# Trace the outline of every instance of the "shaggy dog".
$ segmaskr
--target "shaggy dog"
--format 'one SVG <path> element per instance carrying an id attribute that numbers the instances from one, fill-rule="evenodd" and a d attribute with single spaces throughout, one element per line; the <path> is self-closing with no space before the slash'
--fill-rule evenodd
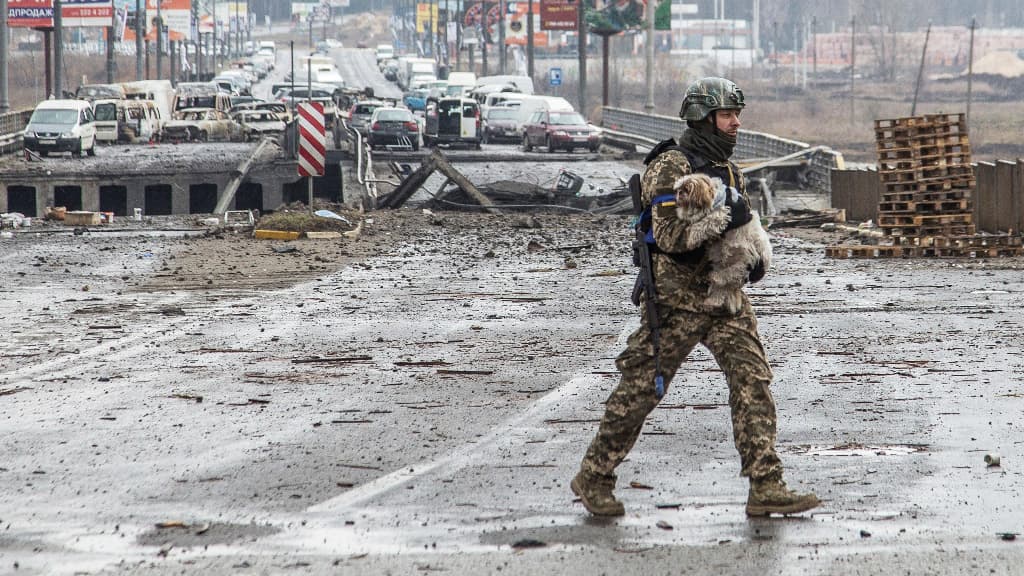
<path id="1" fill-rule="evenodd" d="M 687 225 L 685 242 L 688 250 L 695 249 L 710 240 L 715 240 L 708 245 L 708 255 L 713 267 L 708 276 L 709 290 L 703 304 L 710 309 L 724 308 L 731 313 L 737 313 L 742 305 L 741 288 L 747 283 L 750 271 L 761 261 L 766 271 L 771 265 L 772 251 L 769 237 L 761 225 L 759 215 L 751 211 L 752 218 L 749 223 L 723 233 L 730 222 L 731 217 L 727 199 L 730 194 L 739 194 L 735 189 L 727 188 L 720 179 L 710 177 L 704 174 L 696 173 L 682 177 L 675 184 L 677 217 Z"/>

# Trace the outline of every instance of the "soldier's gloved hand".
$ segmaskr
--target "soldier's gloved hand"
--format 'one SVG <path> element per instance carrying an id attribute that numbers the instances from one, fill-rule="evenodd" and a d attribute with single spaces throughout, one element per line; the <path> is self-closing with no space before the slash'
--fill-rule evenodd
<path id="1" fill-rule="evenodd" d="M 756 283 L 764 277 L 766 271 L 763 260 L 758 260 L 756 264 L 750 269 L 748 276 L 748 283 Z"/>
<path id="2" fill-rule="evenodd" d="M 726 187 L 726 199 L 725 204 L 730 210 L 731 217 L 730 222 L 726 228 L 726 231 L 738 228 L 750 222 L 752 216 L 746 200 L 735 188 Z"/>

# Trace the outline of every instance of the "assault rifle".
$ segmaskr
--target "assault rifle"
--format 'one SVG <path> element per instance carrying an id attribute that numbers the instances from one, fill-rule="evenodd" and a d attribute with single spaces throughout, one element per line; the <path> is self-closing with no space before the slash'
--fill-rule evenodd
<path id="1" fill-rule="evenodd" d="M 632 243 L 634 264 L 640 268 L 632 293 L 632 302 L 639 307 L 641 303 L 641 296 L 646 296 L 645 316 L 650 330 L 655 364 L 655 395 L 659 400 L 664 396 L 665 388 L 660 363 L 660 321 L 657 308 L 657 296 L 652 267 L 651 254 L 647 236 L 651 228 L 651 209 L 642 200 L 640 174 L 634 174 L 629 180 L 628 185 L 637 219 L 635 227 L 635 238 Z"/>

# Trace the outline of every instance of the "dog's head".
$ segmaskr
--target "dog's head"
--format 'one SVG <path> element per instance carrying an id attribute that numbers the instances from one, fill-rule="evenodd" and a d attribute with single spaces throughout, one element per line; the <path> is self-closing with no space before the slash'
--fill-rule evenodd
<path id="1" fill-rule="evenodd" d="M 716 192 L 721 185 L 721 180 L 699 173 L 694 173 L 682 177 L 675 184 L 676 197 L 677 205 L 684 210 L 692 212 L 706 211 L 712 208 Z"/>

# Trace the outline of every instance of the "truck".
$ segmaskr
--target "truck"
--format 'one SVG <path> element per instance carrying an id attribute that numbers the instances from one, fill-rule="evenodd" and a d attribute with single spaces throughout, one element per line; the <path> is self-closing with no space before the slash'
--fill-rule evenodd
<path id="1" fill-rule="evenodd" d="M 404 90 L 408 90 L 411 86 L 414 78 L 424 79 L 429 77 L 436 78 L 437 74 L 436 64 L 433 59 L 425 58 L 409 58 L 404 61 L 404 67 L 399 67 L 398 80 L 399 86 Z"/>

